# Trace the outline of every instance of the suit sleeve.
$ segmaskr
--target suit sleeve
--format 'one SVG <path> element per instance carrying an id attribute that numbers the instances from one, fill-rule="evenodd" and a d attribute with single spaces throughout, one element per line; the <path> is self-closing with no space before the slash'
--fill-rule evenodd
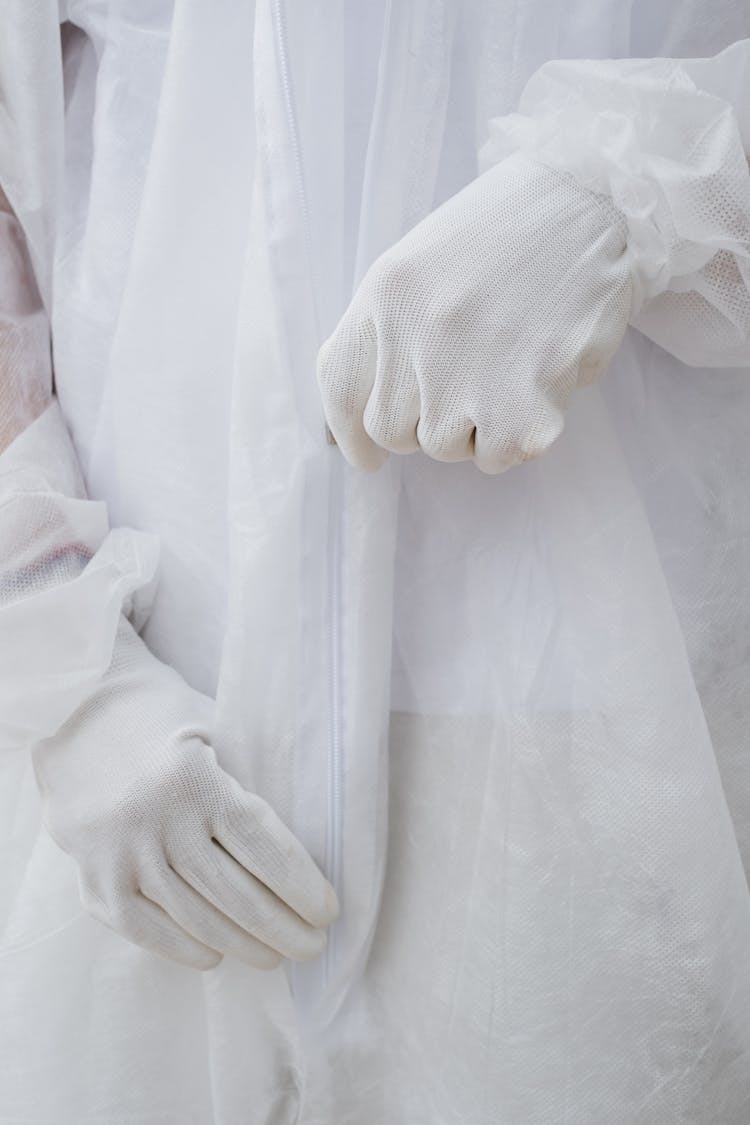
<path id="1" fill-rule="evenodd" d="M 27 746 L 53 734 L 77 708 L 109 665 L 121 614 L 140 611 L 155 575 L 157 552 L 154 538 L 126 529 L 110 529 L 105 504 L 87 497 L 74 448 L 54 394 L 49 328 L 61 120 L 60 37 L 55 11 L 45 2 L 21 5 L 9 0 L 0 13 L 0 72 L 3 76 L 0 112 L 0 750 Z"/>
<path id="2" fill-rule="evenodd" d="M 543 163 L 570 174 L 591 190 L 610 197 L 625 217 L 634 288 L 632 325 L 687 364 L 722 367 L 750 365 L 750 177 L 747 154 L 750 149 L 750 40 L 742 40 L 710 59 L 563 60 L 547 63 L 532 76 L 523 93 L 518 113 L 491 121 L 490 137 L 482 156 L 490 164 L 519 149 Z"/>

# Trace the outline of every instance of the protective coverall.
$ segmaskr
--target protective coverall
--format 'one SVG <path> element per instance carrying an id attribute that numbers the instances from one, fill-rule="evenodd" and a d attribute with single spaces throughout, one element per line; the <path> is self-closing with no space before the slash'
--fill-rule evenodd
<path id="1" fill-rule="evenodd" d="M 744 1125 L 750 1115 L 749 679 L 750 367 L 750 6 L 742 0 L 648 3 L 449 0 L 349 3 L 6 0 L 0 15 L 3 407 L 0 467 L 0 834 L 0 1122 L 369 1125 L 457 1122 Z"/>

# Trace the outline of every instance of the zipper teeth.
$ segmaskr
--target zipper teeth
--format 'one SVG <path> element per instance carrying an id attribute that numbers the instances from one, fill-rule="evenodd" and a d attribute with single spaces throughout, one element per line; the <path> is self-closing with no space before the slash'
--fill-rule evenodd
<path id="1" fill-rule="evenodd" d="M 326 862 L 329 878 L 341 898 L 341 815 L 343 754 L 340 707 L 341 664 L 340 653 L 341 591 L 341 496 L 343 482 L 339 464 L 331 463 L 328 532 L 328 620 L 330 737 L 329 742 L 329 810 L 326 844 Z M 309 210 L 305 187 L 297 123 L 288 66 L 286 20 L 283 0 L 273 0 L 279 69 L 291 145 L 297 190 L 301 211 L 313 316 L 317 340 L 321 338 Z M 326 979 L 330 978 L 336 957 L 338 927 L 335 923 L 330 932 L 324 960 Z"/>
<path id="2" fill-rule="evenodd" d="M 327 866 L 335 889 L 339 894 L 341 889 L 341 842 L 342 770 L 343 763 L 340 700 L 341 670 L 340 649 L 341 599 L 341 503 L 342 477 L 338 466 L 332 466 L 331 497 L 329 516 L 329 570 L 330 574 L 329 597 L 329 647 L 331 736 L 329 746 L 329 815 L 327 849 Z M 325 956 L 327 975 L 331 975 L 336 956 L 337 925 L 333 925 Z"/>

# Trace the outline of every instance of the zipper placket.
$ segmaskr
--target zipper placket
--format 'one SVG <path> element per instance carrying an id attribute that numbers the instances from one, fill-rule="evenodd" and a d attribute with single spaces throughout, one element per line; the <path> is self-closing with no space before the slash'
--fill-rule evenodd
<path id="1" fill-rule="evenodd" d="M 341 638 L 341 574 L 342 560 L 343 476 L 340 465 L 335 459 L 330 467 L 326 563 L 328 583 L 327 599 L 329 696 L 328 779 L 328 815 L 326 829 L 326 858 L 327 874 L 341 900 L 342 846 L 343 748 Z M 292 87 L 289 71 L 285 9 L 283 0 L 272 0 L 279 71 L 300 209 L 314 323 L 319 344 L 321 338 L 310 221 Z M 331 977 L 336 956 L 338 926 L 334 925 L 330 933 L 324 961 L 326 984 Z M 321 437 L 330 445 L 329 429 L 321 424 Z"/>
<path id="2" fill-rule="evenodd" d="M 341 590 L 343 498 L 343 474 L 338 463 L 331 466 L 328 532 L 328 570 L 329 680 L 330 686 L 329 705 L 330 725 L 329 748 L 329 815 L 327 829 L 327 848 L 326 861 L 329 877 L 338 895 L 341 896 L 342 854 L 343 770 L 343 729 L 341 638 Z M 325 956 L 326 980 L 331 978 L 336 958 L 338 927 L 334 925 L 330 934 Z"/>

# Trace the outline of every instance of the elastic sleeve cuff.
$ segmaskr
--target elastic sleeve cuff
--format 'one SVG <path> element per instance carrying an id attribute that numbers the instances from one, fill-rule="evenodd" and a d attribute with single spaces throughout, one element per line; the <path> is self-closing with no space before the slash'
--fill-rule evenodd
<path id="1" fill-rule="evenodd" d="M 26 746 L 54 734 L 86 698 L 110 664 L 117 627 L 122 613 L 134 612 L 141 623 L 154 584 L 158 558 L 158 541 L 152 536 L 127 529 L 109 529 L 105 504 L 87 500 L 72 444 L 56 402 L 0 456 L 0 750 Z"/>
<path id="2" fill-rule="evenodd" d="M 519 112 L 490 122 L 490 137 L 481 154 L 485 167 L 519 150 L 544 164 L 574 176 L 586 188 L 609 197 L 626 219 L 634 285 L 634 317 L 646 302 L 667 291 L 684 292 L 698 288 L 709 301 L 713 299 L 699 273 L 717 254 L 730 255 L 746 286 L 750 288 L 750 176 L 735 108 L 726 99 L 697 86 L 686 65 L 677 60 L 554 61 L 546 64 L 532 76 L 523 93 Z M 696 73 L 746 66 L 750 41 L 742 42 L 713 59 L 701 61 Z"/>

